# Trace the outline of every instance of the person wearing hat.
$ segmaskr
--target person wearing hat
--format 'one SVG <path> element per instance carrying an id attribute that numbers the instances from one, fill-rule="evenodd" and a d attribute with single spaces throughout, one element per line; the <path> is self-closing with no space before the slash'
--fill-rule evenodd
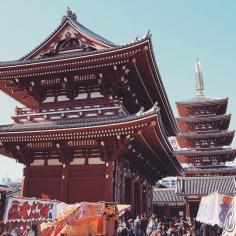
<path id="1" fill-rule="evenodd" d="M 129 219 L 128 222 L 128 236 L 135 236 L 134 224 L 134 220 L 133 219 Z"/>

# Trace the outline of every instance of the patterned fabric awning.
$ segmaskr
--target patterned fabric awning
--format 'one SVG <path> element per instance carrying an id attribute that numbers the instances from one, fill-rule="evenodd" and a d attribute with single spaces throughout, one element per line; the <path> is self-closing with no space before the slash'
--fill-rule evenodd
<path id="1" fill-rule="evenodd" d="M 168 205 L 172 203 L 180 203 L 184 204 L 184 198 L 183 196 L 179 196 L 176 194 L 175 193 L 175 189 L 154 189 L 153 192 L 153 204 L 156 205 Z"/>
<path id="2" fill-rule="evenodd" d="M 178 177 L 177 180 L 176 192 L 175 193 L 179 195 L 204 196 L 209 194 L 213 192 L 216 192 L 229 195 L 233 195 L 236 191 L 236 176 L 213 176 L 209 177 Z"/>

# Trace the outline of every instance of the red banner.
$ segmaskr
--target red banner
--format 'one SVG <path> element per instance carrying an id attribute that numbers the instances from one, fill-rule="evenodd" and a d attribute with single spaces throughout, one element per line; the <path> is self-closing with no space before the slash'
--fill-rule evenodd
<path id="1" fill-rule="evenodd" d="M 4 223 L 11 222 L 38 222 L 51 221 L 55 219 L 56 219 L 56 210 L 57 202 L 54 201 L 42 200 L 26 198 L 20 198 L 10 197 L 5 205 L 5 209 L 3 219 Z"/>

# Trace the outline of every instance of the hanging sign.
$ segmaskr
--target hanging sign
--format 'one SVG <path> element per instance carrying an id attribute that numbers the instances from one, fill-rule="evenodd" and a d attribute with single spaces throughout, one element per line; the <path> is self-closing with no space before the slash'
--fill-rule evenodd
<path id="1" fill-rule="evenodd" d="M 225 236 L 235 236 L 236 234 L 236 196 L 234 196 L 231 206 L 227 214 L 224 225 L 223 230 L 223 231 L 222 235 Z"/>
<path id="2" fill-rule="evenodd" d="M 56 219 L 56 215 L 57 203 L 56 201 L 42 200 L 31 198 L 23 198 L 11 197 L 6 201 L 5 208 L 3 218 L 4 223 L 13 222 L 38 222 L 51 221 Z"/>

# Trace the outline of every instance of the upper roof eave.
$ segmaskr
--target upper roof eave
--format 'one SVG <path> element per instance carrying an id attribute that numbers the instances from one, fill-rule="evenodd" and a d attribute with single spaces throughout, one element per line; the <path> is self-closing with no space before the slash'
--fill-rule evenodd
<path id="1" fill-rule="evenodd" d="M 176 136 L 178 132 L 177 124 L 172 110 L 170 104 L 169 100 L 168 99 L 166 91 L 162 80 L 161 77 L 157 64 L 155 57 L 155 52 L 154 54 L 153 46 L 152 42 L 151 35 L 148 35 L 150 46 L 150 50 L 153 63 L 156 75 L 157 75 L 157 78 L 159 78 L 159 82 L 161 86 L 163 97 L 164 95 L 165 104 L 164 109 L 168 109 L 167 113 L 171 124 L 172 130 L 171 134 L 169 131 L 169 135 Z"/>
<path id="2" fill-rule="evenodd" d="M 20 68 L 26 67 L 30 65 L 38 65 L 47 63 L 54 62 L 66 61 L 72 59 L 82 58 L 101 55 L 116 52 L 121 50 L 125 50 L 130 48 L 141 45 L 140 46 L 148 42 L 151 42 L 149 36 L 134 42 L 129 43 L 122 45 L 112 47 L 98 50 L 89 52 L 83 52 L 66 54 L 62 54 L 60 55 L 43 58 L 28 60 L 19 60 L 3 62 L 0 62 L 0 71 L 4 69 L 9 69 L 7 68 L 15 69 L 18 67 L 22 67 Z"/>
<path id="3" fill-rule="evenodd" d="M 114 53 L 123 52 L 129 49 L 141 47 L 144 48 L 146 45 L 150 50 L 146 53 L 148 53 L 149 57 L 152 61 L 150 64 L 154 73 L 154 77 L 152 78 L 157 87 L 159 95 L 163 101 L 162 110 L 164 110 L 168 117 L 168 122 L 170 127 L 168 133 L 174 137 L 177 133 L 177 125 L 169 102 L 167 96 L 157 65 L 155 59 L 151 39 L 151 35 L 148 35 L 144 38 L 139 40 L 125 45 L 117 46 L 105 49 L 98 50 L 93 52 L 86 52 L 79 54 L 65 55 L 54 57 L 44 58 L 32 60 L 19 61 L 15 61 L 7 63 L 0 63 L 0 75 L 4 80 L 5 77 L 10 78 L 11 74 L 15 70 L 20 70 L 21 75 L 31 72 L 32 74 L 31 67 L 43 65 L 46 63 L 54 63 L 59 62 L 63 60 L 63 63 L 72 60 L 80 59 L 84 58 L 89 59 L 90 57 L 99 56 L 105 55 L 106 56 L 110 55 Z M 31 68 L 28 68 L 29 65 Z"/>

